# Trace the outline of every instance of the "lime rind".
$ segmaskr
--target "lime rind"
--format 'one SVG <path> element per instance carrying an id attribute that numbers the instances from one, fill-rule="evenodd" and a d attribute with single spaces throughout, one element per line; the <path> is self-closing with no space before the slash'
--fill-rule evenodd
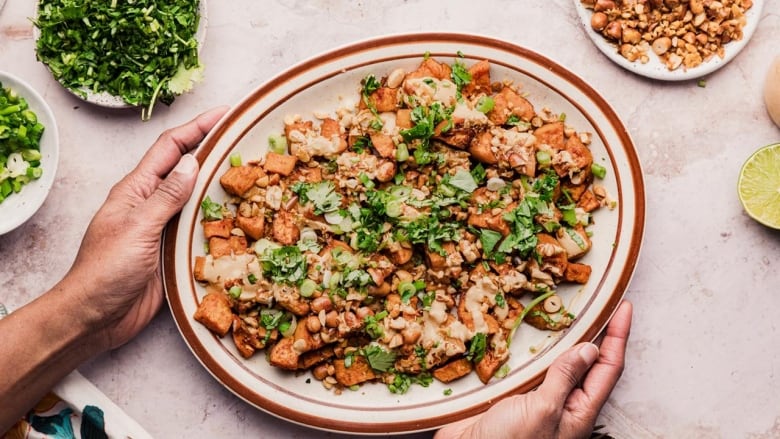
<path id="1" fill-rule="evenodd" d="M 747 214 L 752 218 L 764 225 L 776 229 L 780 229 L 780 143 L 766 146 L 758 150 L 749 157 L 740 171 L 738 183 L 738 195 Z"/>

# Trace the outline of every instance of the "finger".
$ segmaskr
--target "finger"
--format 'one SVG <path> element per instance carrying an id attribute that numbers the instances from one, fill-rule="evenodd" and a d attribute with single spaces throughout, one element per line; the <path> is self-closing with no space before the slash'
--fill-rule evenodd
<path id="1" fill-rule="evenodd" d="M 591 343 L 581 343 L 574 346 L 565 352 L 554 361 L 548 369 L 545 379 L 538 389 L 539 397 L 544 400 L 551 401 L 557 407 L 563 408 L 565 402 L 569 395 L 585 375 L 593 363 L 597 360 L 599 353 L 598 347 Z"/>
<path id="2" fill-rule="evenodd" d="M 223 106 L 212 109 L 201 114 L 192 120 L 182 125 L 163 132 L 155 143 L 144 156 L 134 172 L 139 172 L 143 175 L 155 178 L 164 178 L 178 162 L 182 155 L 194 149 L 225 113 L 229 107 Z"/>
<path id="3" fill-rule="evenodd" d="M 625 354 L 632 318 L 632 304 L 627 301 L 623 301 L 610 321 L 607 326 L 605 335 L 600 345 L 600 355 L 583 382 L 583 390 L 588 398 L 589 409 L 598 412 L 606 401 L 621 375 L 625 365 Z"/>
<path id="4" fill-rule="evenodd" d="M 149 225 L 149 229 L 154 231 L 155 235 L 159 234 L 167 223 L 184 205 L 192 193 L 198 173 L 198 162 L 191 154 L 184 154 L 176 166 L 136 211 L 140 215 L 144 215 L 144 222 Z"/>

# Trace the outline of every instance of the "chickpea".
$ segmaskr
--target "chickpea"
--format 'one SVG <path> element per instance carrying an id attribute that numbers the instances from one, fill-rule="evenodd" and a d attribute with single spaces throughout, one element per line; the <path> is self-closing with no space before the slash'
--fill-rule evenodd
<path id="1" fill-rule="evenodd" d="M 608 23 L 608 19 L 607 15 L 602 12 L 595 12 L 591 18 L 591 25 L 594 30 L 600 32 L 606 27 Z"/>
<path id="2" fill-rule="evenodd" d="M 357 317 L 362 320 L 366 318 L 366 317 L 370 315 L 374 315 L 374 313 L 369 307 L 365 306 L 364 306 L 357 309 L 356 312 Z"/>
<path id="3" fill-rule="evenodd" d="M 310 315 L 306 320 L 306 329 L 311 333 L 317 333 L 321 330 L 322 326 L 320 321 L 318 317 L 313 315 Z"/>
<path id="4" fill-rule="evenodd" d="M 328 371 L 328 365 L 327 363 L 324 363 L 317 365 L 312 371 L 313 376 L 318 380 L 322 381 L 323 380 L 328 376 L 329 376 Z"/>
<path id="5" fill-rule="evenodd" d="M 362 324 L 360 319 L 351 311 L 347 311 L 344 315 L 344 320 L 348 328 L 352 330 L 359 329 Z"/>
<path id="6" fill-rule="evenodd" d="M 321 296 L 316 298 L 310 302 L 310 307 L 313 312 L 317 313 L 323 310 L 328 311 L 332 310 L 333 304 L 328 296 Z"/>
<path id="7" fill-rule="evenodd" d="M 553 295 L 545 299 L 543 303 L 543 308 L 546 313 L 550 314 L 558 312 L 562 307 L 562 303 L 561 298 L 557 295 Z"/>
<path id="8" fill-rule="evenodd" d="M 325 323 L 326 327 L 331 328 L 337 328 L 339 325 L 339 315 L 337 311 L 333 310 L 326 314 L 325 321 Z"/>
<path id="9" fill-rule="evenodd" d="M 391 161 L 383 161 L 378 167 L 376 173 L 376 178 L 381 182 L 387 182 L 393 179 L 395 175 L 396 169 L 396 163 Z"/>

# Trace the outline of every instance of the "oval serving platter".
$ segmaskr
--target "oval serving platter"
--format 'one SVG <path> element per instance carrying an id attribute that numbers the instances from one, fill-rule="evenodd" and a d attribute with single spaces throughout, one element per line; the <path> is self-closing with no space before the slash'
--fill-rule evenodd
<path id="1" fill-rule="evenodd" d="M 594 340 L 605 326 L 625 294 L 640 251 L 645 219 L 645 195 L 641 168 L 633 143 L 618 115 L 602 97 L 574 73 L 539 54 L 507 42 L 483 36 L 443 33 L 422 33 L 380 37 L 337 48 L 296 65 L 255 89 L 228 112 L 202 143 L 196 155 L 202 167 L 191 199 L 165 231 L 163 265 L 166 295 L 177 326 L 195 356 L 217 381 L 241 398 L 264 411 L 292 422 L 339 433 L 382 434 L 430 430 L 485 410 L 492 404 L 514 393 L 527 392 L 539 384 L 552 360 L 577 342 Z M 368 384 L 336 396 L 307 373 L 293 374 L 269 366 L 262 352 L 245 361 L 237 352 L 230 337 L 218 338 L 192 317 L 206 289 L 192 279 L 194 257 L 205 254 L 199 202 L 207 196 L 219 203 L 227 198 L 218 179 L 228 169 L 230 154 L 239 153 L 246 161 L 264 154 L 269 134 L 280 132 L 286 115 L 333 111 L 358 97 L 360 80 L 371 73 L 381 78 L 399 66 L 413 71 L 425 55 L 451 64 L 461 53 L 467 66 L 482 59 L 490 61 L 492 80 L 511 80 L 522 84 L 522 89 L 537 108 L 547 107 L 566 116 L 566 124 L 593 134 L 591 149 L 595 160 L 608 169 L 603 184 L 616 203 L 614 210 L 600 209 L 592 226 L 594 247 L 583 261 L 594 268 L 588 284 L 560 286 L 558 292 L 578 318 L 568 330 L 554 335 L 521 325 L 512 343 L 508 375 L 483 385 L 474 374 L 445 385 L 435 380 L 428 388 L 414 386 L 404 395 L 395 395 L 382 384 Z"/>

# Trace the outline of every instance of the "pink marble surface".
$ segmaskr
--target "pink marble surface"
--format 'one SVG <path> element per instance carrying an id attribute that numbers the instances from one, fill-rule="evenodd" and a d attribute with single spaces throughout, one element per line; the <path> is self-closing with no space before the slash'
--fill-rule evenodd
<path id="1" fill-rule="evenodd" d="M 30 18 L 34 13 L 34 1 L 9 0 L 0 13 L 0 68 L 26 79 L 47 99 L 58 120 L 62 145 L 58 174 L 53 190 L 41 210 L 23 226 L 0 237 L 0 302 L 16 309 L 42 293 L 68 270 L 87 224 L 114 182 L 131 169 L 164 127 L 175 125 L 214 105 L 231 104 L 278 71 L 319 52 L 369 36 L 407 31 L 446 31 L 475 32 L 502 38 L 542 53 L 574 71 L 600 92 L 622 116 L 637 146 L 646 177 L 647 223 L 644 248 L 627 297 L 635 303 L 635 320 L 625 372 L 602 419 L 617 437 L 700 438 L 780 438 L 780 349 L 778 343 L 780 233 L 760 226 L 744 214 L 735 193 L 738 169 L 754 149 L 780 139 L 780 131 L 768 118 L 761 98 L 764 77 L 772 59 L 780 52 L 780 2 L 767 0 L 755 37 L 733 62 L 706 77 L 706 88 L 695 82 L 666 83 L 645 79 L 624 71 L 598 52 L 583 32 L 571 0 L 541 2 L 498 0 L 475 2 L 272 0 L 210 1 L 208 38 L 203 53 L 207 79 L 169 108 L 157 108 L 151 122 L 142 123 L 134 111 L 108 111 L 81 102 L 62 89 L 35 58 Z M 137 339 L 84 365 L 80 371 L 157 438 L 223 437 L 304 438 L 337 437 L 276 419 L 244 403 L 214 380 L 187 349 L 166 307 Z M 409 437 L 431 437 L 427 432 Z"/>

